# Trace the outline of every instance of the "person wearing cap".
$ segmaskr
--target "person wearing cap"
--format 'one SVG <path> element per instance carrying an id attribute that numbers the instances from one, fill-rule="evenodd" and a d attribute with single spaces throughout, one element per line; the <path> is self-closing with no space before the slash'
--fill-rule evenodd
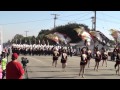
<path id="1" fill-rule="evenodd" d="M 20 62 L 18 62 L 17 58 L 18 60 L 18 54 L 17 53 L 13 53 L 12 56 L 11 60 L 12 59 L 12 61 L 11 61 L 7 64 L 6 71 L 6 79 L 23 79 L 24 70 Z"/>

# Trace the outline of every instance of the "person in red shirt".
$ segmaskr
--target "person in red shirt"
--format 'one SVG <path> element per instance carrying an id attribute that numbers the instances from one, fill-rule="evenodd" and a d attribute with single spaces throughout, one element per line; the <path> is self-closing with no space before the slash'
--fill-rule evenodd
<path id="1" fill-rule="evenodd" d="M 9 62 L 6 67 L 6 79 L 23 79 L 24 70 L 20 62 L 17 61 L 18 55 L 17 53 L 13 53 L 12 56 L 12 61 Z"/>

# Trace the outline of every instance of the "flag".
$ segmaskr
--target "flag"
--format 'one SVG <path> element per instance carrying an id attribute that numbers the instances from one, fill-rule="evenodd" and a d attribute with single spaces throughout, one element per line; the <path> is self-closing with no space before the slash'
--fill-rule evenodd
<path id="1" fill-rule="evenodd" d="M 70 37 L 69 37 L 65 34 L 63 34 L 58 32 L 53 33 L 58 36 L 60 41 L 65 42 L 63 43 L 67 44 L 71 41 Z"/>
<path id="2" fill-rule="evenodd" d="M 71 40 L 71 39 L 68 35 L 64 34 L 65 39 L 68 44 Z"/>
<path id="3" fill-rule="evenodd" d="M 114 39 L 116 41 L 116 45 L 119 41 L 120 43 L 120 31 L 119 31 L 115 29 L 110 29 L 111 34 L 110 34 Z"/>
<path id="4" fill-rule="evenodd" d="M 54 40 L 58 45 L 59 41 L 59 38 L 56 36 L 51 39 Z"/>
<path id="5" fill-rule="evenodd" d="M 102 38 L 100 32 L 98 31 L 90 31 L 90 32 L 92 36 L 97 38 L 98 40 L 102 42 Z"/>
<path id="6" fill-rule="evenodd" d="M 102 42 L 103 37 L 102 39 L 100 32 L 96 31 L 96 36 L 99 41 Z"/>
<path id="7" fill-rule="evenodd" d="M 45 36 L 47 37 L 47 38 L 54 41 L 58 44 L 59 44 L 59 39 L 57 35 L 53 34 L 49 34 Z"/>
<path id="8" fill-rule="evenodd" d="M 82 39 L 85 40 L 90 41 L 91 39 L 91 37 L 89 33 L 85 31 L 83 31 L 83 33 L 81 35 Z"/>
<path id="9" fill-rule="evenodd" d="M 107 45 L 108 42 L 110 44 L 109 40 L 102 32 L 98 31 L 90 31 L 91 35 L 95 38 L 96 38 L 97 41 L 103 45 Z"/>
<path id="10" fill-rule="evenodd" d="M 84 30 L 84 28 L 82 27 L 78 28 L 73 29 L 77 32 L 78 36 L 82 34 Z"/>
<path id="11" fill-rule="evenodd" d="M 117 38 L 118 36 L 118 31 L 114 29 L 110 29 L 111 34 L 113 38 Z"/>
<path id="12" fill-rule="evenodd" d="M 73 29 L 78 33 L 78 36 L 82 38 L 83 41 L 85 41 L 85 45 L 88 45 L 89 46 L 92 39 L 91 34 L 90 36 L 89 32 L 86 31 L 84 27 L 79 27 L 81 28 L 77 28 Z"/>
<path id="13" fill-rule="evenodd" d="M 65 39 L 64 35 L 58 32 L 53 33 L 58 36 L 59 40 L 65 43 L 66 44 L 67 43 Z"/>

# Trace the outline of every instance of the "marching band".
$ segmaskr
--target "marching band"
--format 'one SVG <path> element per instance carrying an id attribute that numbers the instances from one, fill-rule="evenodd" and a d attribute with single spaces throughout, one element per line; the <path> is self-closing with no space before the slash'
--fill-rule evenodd
<path id="1" fill-rule="evenodd" d="M 56 48 L 57 49 L 60 54 L 62 50 L 62 49 L 66 49 L 67 50 L 67 54 L 71 56 L 72 56 L 73 51 L 72 47 L 62 46 L 56 45 L 58 46 L 54 45 L 45 45 L 47 44 L 44 45 L 40 44 L 42 45 L 37 44 L 39 45 L 33 44 L 34 45 L 22 44 L 13 44 L 12 47 L 12 53 L 16 52 L 16 54 L 17 52 L 19 56 L 19 54 L 26 55 L 34 55 L 32 56 L 36 55 L 40 55 L 38 56 L 42 55 L 46 55 L 44 56 L 48 55 L 52 55 L 53 53 L 53 49 Z"/>
<path id="2" fill-rule="evenodd" d="M 72 54 L 75 53 L 75 50 L 71 47 L 56 45 L 45 45 L 47 44 L 43 45 L 41 44 L 36 45 L 36 44 L 31 45 L 25 44 L 12 44 L 12 53 L 16 53 L 15 52 L 19 55 L 20 54 L 24 55 L 28 55 L 32 56 L 36 55 L 40 56 L 43 55 L 47 56 L 45 55 L 53 56 L 53 60 L 52 64 L 53 66 L 55 62 L 55 68 L 57 65 L 57 61 L 60 56 L 61 56 L 61 60 L 62 66 L 63 71 L 66 71 L 65 68 L 67 64 L 67 56 L 71 56 L 72 58 Z M 102 67 L 105 61 L 106 63 L 106 68 L 107 66 L 108 53 L 107 52 L 103 47 L 100 49 L 96 46 L 93 51 L 92 53 L 92 50 L 85 46 L 86 47 L 81 48 L 80 53 L 80 58 L 81 56 L 80 63 L 80 68 L 79 77 L 82 73 L 82 77 L 84 78 L 84 73 L 86 65 L 88 65 L 88 69 L 90 66 L 90 62 L 91 58 L 95 59 L 95 63 L 94 70 L 98 71 L 99 66 L 99 62 L 102 60 L 103 60 Z M 120 51 L 118 47 L 115 47 L 114 51 L 113 49 L 114 59 L 116 56 L 116 62 L 114 68 L 118 67 L 117 71 L 116 69 L 116 74 L 120 75 L 119 71 L 120 57 Z"/>

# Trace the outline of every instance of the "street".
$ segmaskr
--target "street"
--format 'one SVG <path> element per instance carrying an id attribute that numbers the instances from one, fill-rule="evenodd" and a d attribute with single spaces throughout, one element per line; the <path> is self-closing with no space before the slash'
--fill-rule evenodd
<path id="1" fill-rule="evenodd" d="M 102 59 L 99 66 L 99 71 L 94 71 L 94 67 L 95 63 L 94 59 L 91 59 L 90 67 L 89 69 L 87 65 L 85 68 L 85 78 L 83 78 L 80 76 L 78 76 L 79 72 L 79 70 L 80 64 L 79 66 L 80 61 L 80 57 L 75 56 L 71 57 L 68 57 L 67 65 L 66 70 L 66 72 L 63 72 L 61 66 L 62 68 L 62 64 L 60 62 L 61 57 L 60 56 L 58 62 L 57 67 L 52 66 L 52 56 L 19 56 L 18 60 L 21 62 L 21 57 L 26 57 L 29 61 L 28 65 L 27 63 L 27 67 L 28 75 L 29 79 L 120 79 L 120 76 L 116 75 L 116 73 L 114 67 L 115 62 L 113 61 L 108 61 L 108 66 L 106 67 L 105 62 L 103 67 L 102 65 Z M 10 55 L 9 57 L 9 62 L 10 60 Z"/>

